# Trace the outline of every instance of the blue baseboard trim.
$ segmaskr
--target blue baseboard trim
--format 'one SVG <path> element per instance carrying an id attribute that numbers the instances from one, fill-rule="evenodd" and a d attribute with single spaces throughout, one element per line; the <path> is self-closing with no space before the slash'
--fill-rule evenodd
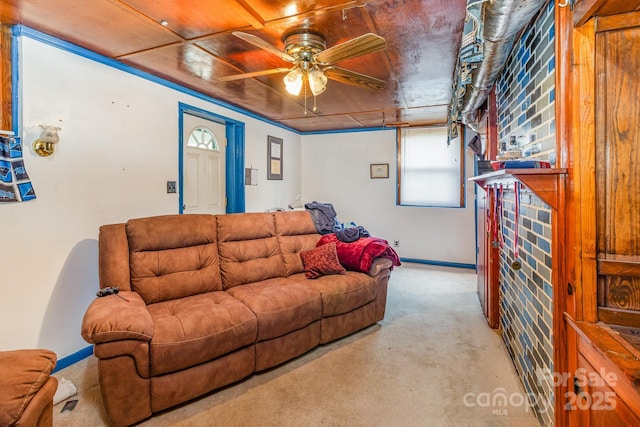
<path id="1" fill-rule="evenodd" d="M 54 373 L 69 366 L 86 358 L 93 354 L 93 346 L 89 346 L 84 348 L 79 351 L 68 356 L 58 360 L 55 368 L 52 373 Z"/>
<path id="2" fill-rule="evenodd" d="M 427 260 L 408 258 L 400 258 L 401 262 L 406 262 L 422 264 L 438 266 L 443 266 L 447 267 L 460 268 L 471 269 L 476 270 L 476 265 L 474 264 L 458 263 L 441 261 Z"/>

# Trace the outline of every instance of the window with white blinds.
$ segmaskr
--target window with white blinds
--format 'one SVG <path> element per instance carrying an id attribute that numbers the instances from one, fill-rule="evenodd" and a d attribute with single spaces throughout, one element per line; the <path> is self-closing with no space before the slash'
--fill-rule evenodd
<path id="1" fill-rule="evenodd" d="M 463 185 L 464 173 L 464 160 L 461 142 L 463 134 L 447 143 L 447 126 L 432 126 L 434 127 L 404 128 L 400 130 L 398 145 L 399 152 L 398 173 L 398 204 L 413 206 L 444 207 L 462 207 L 464 203 Z"/>

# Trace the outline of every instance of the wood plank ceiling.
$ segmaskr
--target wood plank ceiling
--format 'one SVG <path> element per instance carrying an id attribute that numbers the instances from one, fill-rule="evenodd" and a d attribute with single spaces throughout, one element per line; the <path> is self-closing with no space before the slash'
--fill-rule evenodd
<path id="1" fill-rule="evenodd" d="M 297 0 L 171 0 L 2 0 L 0 7 L 0 23 L 7 25 L 21 24 L 83 47 L 210 96 L 227 102 L 302 132 L 389 126 L 400 124 L 420 125 L 446 122 L 456 61 L 464 24 L 466 0 Z M 329 80 L 326 92 L 317 97 L 317 110 L 312 112 L 313 98 L 307 98 L 307 111 L 303 95 L 295 97 L 286 92 L 282 80 L 284 73 L 226 82 L 217 79 L 226 75 L 292 66 L 291 64 L 232 35 L 232 31 L 240 30 L 257 36 L 283 50 L 282 35 L 294 28 L 306 28 L 323 34 L 328 48 L 370 31 L 385 38 L 388 46 L 386 50 L 341 61 L 335 65 L 387 81 L 386 89 L 379 90 L 364 89 Z"/>

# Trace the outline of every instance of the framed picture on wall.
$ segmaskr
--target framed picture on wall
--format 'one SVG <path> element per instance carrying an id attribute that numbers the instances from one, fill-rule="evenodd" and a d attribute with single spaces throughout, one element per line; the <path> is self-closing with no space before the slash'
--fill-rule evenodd
<path id="1" fill-rule="evenodd" d="M 388 163 L 384 163 L 382 164 L 370 164 L 370 178 L 373 179 L 389 178 L 389 165 Z"/>
<path id="2" fill-rule="evenodd" d="M 283 140 L 272 136 L 268 136 L 267 157 L 267 180 L 283 180 L 283 152 L 282 150 Z"/>

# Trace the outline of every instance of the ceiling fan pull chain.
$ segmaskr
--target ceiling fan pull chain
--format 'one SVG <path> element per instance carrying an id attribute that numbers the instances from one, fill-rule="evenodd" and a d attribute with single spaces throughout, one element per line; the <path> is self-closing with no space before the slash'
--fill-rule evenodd
<path id="1" fill-rule="evenodd" d="M 305 81 L 303 79 L 304 92 L 303 97 L 304 95 L 304 114 L 306 115 L 308 114 L 307 101 L 307 94 L 306 87 L 307 85 Z"/>

